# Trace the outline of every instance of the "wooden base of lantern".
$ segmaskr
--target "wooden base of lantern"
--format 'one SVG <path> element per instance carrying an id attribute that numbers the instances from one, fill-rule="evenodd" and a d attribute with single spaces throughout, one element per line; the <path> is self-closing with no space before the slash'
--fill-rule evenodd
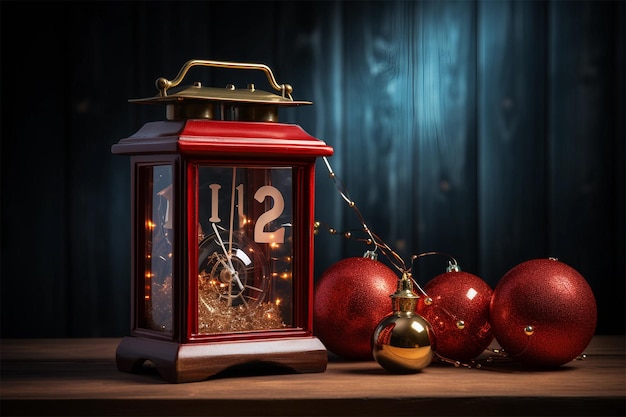
<path id="1" fill-rule="evenodd" d="M 144 362 L 150 361 L 165 381 L 175 383 L 201 381 L 233 367 L 266 365 L 289 369 L 298 373 L 325 372 L 328 359 L 327 351 L 321 342 L 314 337 L 246 341 L 227 343 L 197 343 L 181 344 L 173 342 L 134 337 L 124 337 L 118 347 L 116 353 L 117 368 L 122 372 L 137 373 L 142 370 Z"/>

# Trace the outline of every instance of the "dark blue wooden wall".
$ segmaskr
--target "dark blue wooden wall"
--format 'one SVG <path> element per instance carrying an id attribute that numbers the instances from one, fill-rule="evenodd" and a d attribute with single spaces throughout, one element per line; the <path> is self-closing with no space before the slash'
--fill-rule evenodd
<path id="1" fill-rule="evenodd" d="M 314 106 L 287 110 L 281 121 L 298 124 L 336 149 L 331 163 L 372 229 L 408 262 L 411 255 L 431 250 L 453 254 L 464 270 L 480 276 L 493 286 L 513 266 L 530 258 L 555 256 L 577 269 L 590 282 L 599 306 L 598 334 L 624 334 L 625 277 L 625 36 L 626 4 L 620 1 L 439 1 L 165 2 L 0 2 L 1 26 L 2 219 L 1 266 L 2 337 L 77 337 L 125 335 L 129 329 L 129 160 L 110 154 L 110 146 L 148 121 L 164 119 L 164 109 L 127 103 L 127 99 L 155 95 L 154 80 L 162 76 L 173 78 L 187 59 L 206 59 L 268 63 L 280 81 L 294 85 L 294 98 L 314 101 Z M 339 196 L 321 163 L 317 175 L 317 218 L 340 230 L 358 229 L 357 217 Z M 362 255 L 365 245 L 322 232 L 316 239 L 316 275 L 345 257 Z M 210 85 L 265 83 L 252 75 L 193 68 L 189 76 Z M 428 257 L 415 264 L 416 279 L 424 283 L 446 267 L 445 257 Z"/>

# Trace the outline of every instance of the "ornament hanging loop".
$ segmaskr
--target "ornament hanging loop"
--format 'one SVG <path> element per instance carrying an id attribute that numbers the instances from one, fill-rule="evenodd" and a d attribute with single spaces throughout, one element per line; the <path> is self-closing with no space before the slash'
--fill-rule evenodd
<path id="1" fill-rule="evenodd" d="M 366 258 L 373 260 L 377 260 L 378 258 L 378 254 L 374 251 L 376 250 L 368 250 L 364 253 L 363 257 Z"/>
<path id="2" fill-rule="evenodd" d="M 457 261 L 449 261 L 448 267 L 446 268 L 446 272 L 460 272 L 461 270 L 459 266 L 456 262 Z"/>
<path id="3" fill-rule="evenodd" d="M 449 258 L 448 267 L 446 268 L 446 272 L 451 272 L 453 271 L 458 272 L 461 270 L 456 259 L 451 255 L 446 253 L 435 251 L 431 251 L 429 252 L 424 252 L 416 255 L 412 255 L 411 260 L 411 270 L 413 269 L 413 265 L 417 259 L 427 256 L 436 255 L 440 255 L 445 256 Z"/>
<path id="4" fill-rule="evenodd" d="M 455 258 L 448 254 L 436 251 L 431 251 L 429 252 L 425 252 L 415 255 L 411 256 L 411 267 L 409 271 L 412 271 L 414 263 L 418 259 L 426 256 L 437 255 L 441 255 L 449 257 L 448 266 L 445 272 L 453 272 L 451 271 L 459 272 L 460 268 Z M 419 291 L 425 296 L 427 300 L 432 301 L 428 295 L 423 288 L 419 285 L 415 279 L 411 278 L 413 282 Z"/>

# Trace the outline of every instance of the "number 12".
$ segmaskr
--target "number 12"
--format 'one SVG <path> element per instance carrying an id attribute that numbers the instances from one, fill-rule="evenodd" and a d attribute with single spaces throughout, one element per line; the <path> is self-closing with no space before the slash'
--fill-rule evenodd
<path id="1" fill-rule="evenodd" d="M 272 199 L 273 203 L 272 207 L 260 215 L 257 220 L 254 229 L 254 241 L 258 243 L 284 243 L 285 228 L 281 227 L 274 231 L 265 231 L 266 226 L 280 217 L 284 210 L 284 199 L 280 191 L 276 188 L 270 185 L 264 185 L 257 190 L 254 195 L 255 200 L 261 203 L 268 197 Z M 213 223 L 217 223 L 222 222 L 218 212 L 219 192 L 221 184 L 210 184 L 212 204 L 211 205 L 211 216 L 208 220 Z M 236 188 L 237 209 L 237 213 L 240 219 L 245 218 L 244 207 L 244 185 L 240 184 Z"/>

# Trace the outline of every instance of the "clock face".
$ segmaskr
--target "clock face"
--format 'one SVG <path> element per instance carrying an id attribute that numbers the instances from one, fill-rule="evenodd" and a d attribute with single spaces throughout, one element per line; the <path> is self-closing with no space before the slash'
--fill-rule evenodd
<path id="1" fill-rule="evenodd" d="M 292 299 L 292 167 L 269 168 L 265 167 L 220 167 L 199 165 L 198 173 L 198 334 L 206 334 L 261 330 L 290 327 Z"/>
<path id="2" fill-rule="evenodd" d="M 227 306 L 252 308 L 263 302 L 269 290 L 270 278 L 269 269 L 261 248 L 239 231 L 233 232 L 232 239 L 229 231 L 219 226 L 215 226 L 215 231 L 200 242 L 199 249 L 199 278 L 204 289 L 212 292 L 216 295 L 215 299 Z"/>

